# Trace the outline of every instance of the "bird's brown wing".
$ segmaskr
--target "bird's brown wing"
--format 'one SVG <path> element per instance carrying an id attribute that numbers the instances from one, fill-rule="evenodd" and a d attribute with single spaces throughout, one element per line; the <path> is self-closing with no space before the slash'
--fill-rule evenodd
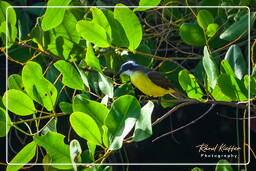
<path id="1" fill-rule="evenodd" d="M 147 73 L 147 74 L 150 80 L 155 84 L 165 89 L 170 89 L 170 88 L 174 89 L 174 87 L 170 82 L 170 81 L 163 76 L 160 72 L 154 71 L 150 71 L 148 72 Z"/>

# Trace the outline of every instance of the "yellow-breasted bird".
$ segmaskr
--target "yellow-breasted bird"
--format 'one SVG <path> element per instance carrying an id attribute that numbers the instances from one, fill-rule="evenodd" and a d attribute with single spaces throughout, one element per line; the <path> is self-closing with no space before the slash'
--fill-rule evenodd
<path id="1" fill-rule="evenodd" d="M 176 98 L 184 98 L 185 96 L 181 93 L 171 84 L 169 80 L 164 77 L 160 72 L 154 71 L 144 66 L 137 64 L 133 61 L 128 61 L 123 64 L 122 64 L 118 73 L 119 74 L 125 74 L 130 76 L 130 79 L 133 85 L 139 89 L 140 91 L 149 96 L 158 97 L 160 97 L 164 95 L 169 94 Z"/>

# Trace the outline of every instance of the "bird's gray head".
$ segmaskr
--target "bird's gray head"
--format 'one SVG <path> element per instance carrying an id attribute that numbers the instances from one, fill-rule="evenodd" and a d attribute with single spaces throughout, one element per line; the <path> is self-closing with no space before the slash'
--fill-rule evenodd
<path id="1" fill-rule="evenodd" d="M 133 61 L 129 61 L 125 62 L 124 64 L 122 64 L 118 73 L 119 74 L 124 74 L 129 75 L 140 65 L 137 64 Z"/>

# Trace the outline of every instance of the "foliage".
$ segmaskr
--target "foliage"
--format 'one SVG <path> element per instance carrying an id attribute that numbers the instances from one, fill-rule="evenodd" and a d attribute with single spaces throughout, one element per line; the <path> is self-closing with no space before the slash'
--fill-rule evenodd
<path id="1" fill-rule="evenodd" d="M 130 59 L 140 64 L 163 71 L 166 77 L 172 81 L 180 92 L 184 92 L 188 100 L 194 100 L 198 103 L 217 102 L 242 102 L 255 99 L 256 93 L 256 76 L 248 72 L 247 60 L 251 61 L 253 57 L 246 60 L 246 53 L 242 48 L 247 41 L 248 21 L 252 27 L 256 13 L 250 13 L 249 21 L 246 9 L 232 10 L 221 8 L 209 8 L 201 9 L 189 8 L 178 11 L 174 8 L 153 8 L 158 5 L 169 5 L 172 1 L 155 1 L 140 0 L 138 5 L 146 7 L 132 9 L 121 3 L 115 4 L 115 8 L 49 8 L 54 6 L 84 5 L 82 1 L 60 0 L 48 0 L 45 12 L 40 14 L 40 9 L 33 9 L 37 17 L 31 27 L 26 30 L 25 26 L 21 24 L 20 9 L 8 8 L 8 22 L 4 11 L 12 4 L 1 0 L 0 25 L 1 23 L 0 37 L 3 44 L 8 36 L 9 60 L 23 66 L 20 72 L 8 76 L 8 88 L 2 98 L 3 104 L 10 112 L 6 113 L 4 108 L 0 107 L 0 137 L 5 136 L 9 129 L 17 129 L 17 124 L 34 125 L 36 129 L 31 128 L 29 133 L 23 130 L 22 132 L 33 137 L 32 141 L 16 154 L 10 163 L 29 163 L 36 155 L 40 146 L 46 153 L 42 162 L 61 163 L 67 163 L 71 165 L 51 165 L 55 169 L 80 169 L 79 163 L 104 162 L 113 152 L 121 149 L 124 144 L 142 141 L 153 135 L 151 118 L 155 105 L 137 94 L 134 87 L 124 79 L 119 81 L 116 76 L 121 64 Z M 179 53 L 187 56 L 175 58 L 163 56 L 158 50 L 156 39 L 160 36 L 165 43 L 171 45 L 175 42 L 191 49 L 196 48 L 196 52 L 185 52 L 174 46 Z M 71 128 L 80 139 L 63 140 L 68 136 L 57 132 L 58 119 L 62 116 L 68 118 Z M 151 14 L 150 10 L 157 11 L 163 15 L 161 19 L 163 23 L 153 26 L 156 13 Z M 216 171 L 227 170 L 232 170 L 227 161 L 222 160 L 218 163 L 227 163 L 227 166 L 216 165 Z M 84 169 L 87 170 L 110 170 L 110 167 L 97 166 Z M 187 67 L 180 62 L 175 62 L 175 60 L 183 60 L 187 65 L 192 59 L 196 65 L 195 67 Z M 162 103 L 167 107 L 176 105 L 180 102 L 175 101 Z M 8 165 L 7 170 L 19 170 L 22 166 Z M 15 56 L 12 50 L 17 54 L 23 54 L 28 59 Z M 208 0 L 200 1 L 200 5 L 208 5 Z M 16 114 L 20 121 L 11 120 Z M 8 123 L 8 130 L 1 124 L 6 122 Z M 29 49 L 26 53 L 17 47 Z M 44 119 L 48 119 L 49 123 L 39 122 Z M 32 9 L 28 9 L 27 13 L 32 13 Z M 193 171 L 202 170 L 194 167 Z M 217 0 L 215 5 L 221 5 Z M 0 48 L 5 53 L 5 47 Z M 50 129 L 53 123 L 55 129 Z M 251 91 L 248 97 L 249 87 Z M 161 99 L 169 99 L 167 96 Z M 23 35 L 29 33 L 27 37 Z"/>

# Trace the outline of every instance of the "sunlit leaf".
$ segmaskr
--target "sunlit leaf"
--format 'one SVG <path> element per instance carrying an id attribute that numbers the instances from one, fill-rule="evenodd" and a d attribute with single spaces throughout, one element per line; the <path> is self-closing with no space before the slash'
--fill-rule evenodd
<path id="1" fill-rule="evenodd" d="M 63 113 L 68 114 L 69 114 L 73 113 L 72 104 L 67 102 L 60 102 L 59 105 L 60 108 Z"/>
<path id="2" fill-rule="evenodd" d="M 217 66 L 215 62 L 212 58 L 208 51 L 207 47 L 205 45 L 204 50 L 204 56 L 202 61 L 204 69 L 206 73 L 208 82 L 211 88 L 214 89 L 214 88 L 216 84 L 219 71 L 218 70 Z"/>
<path id="3" fill-rule="evenodd" d="M 92 46 L 90 42 L 87 42 L 87 47 L 86 56 L 85 60 L 88 66 L 92 67 L 94 69 L 99 72 L 102 72 L 101 65 L 100 67 L 99 59 L 95 56 Z"/>
<path id="4" fill-rule="evenodd" d="M 75 112 L 71 114 L 70 118 L 70 122 L 72 127 L 79 136 L 85 139 L 90 142 L 97 144 L 95 145 L 100 145 L 102 144 L 101 133 L 99 128 L 97 124 L 93 119 L 93 118 L 89 116 L 89 115 L 82 112 Z"/>
<path id="5" fill-rule="evenodd" d="M 6 20 L 6 16 L 7 8 L 11 6 L 8 2 L 4 1 L 0 1 L 0 23 L 5 22 Z M 16 17 L 16 13 L 14 9 L 15 8 L 9 8 L 8 11 L 8 23 L 13 24 L 11 25 L 15 25 L 17 20 Z"/>
<path id="6" fill-rule="evenodd" d="M 76 112 L 81 112 L 85 113 L 89 115 L 95 120 L 99 127 L 103 127 L 102 126 L 104 123 L 106 117 L 109 111 L 109 109 L 104 105 L 96 101 L 91 100 L 86 98 L 81 95 L 76 95 L 73 100 L 73 111 Z"/>
<path id="7" fill-rule="evenodd" d="M 196 78 L 193 76 L 195 75 L 189 74 L 187 70 L 183 70 L 179 72 L 179 75 L 178 79 L 181 86 L 183 90 L 187 92 L 188 97 L 196 99 L 201 99 L 203 95 L 203 93 L 200 87 L 196 81 Z"/>
<path id="8" fill-rule="evenodd" d="M 13 89 L 6 91 L 3 97 L 3 102 L 6 107 L 10 111 L 18 115 L 24 116 L 29 115 L 35 113 L 36 113 L 36 109 L 34 105 L 33 101 L 28 95 L 23 92 L 19 90 Z M 8 107 L 7 105 L 8 103 Z"/>
<path id="9" fill-rule="evenodd" d="M 161 0 L 140 0 L 139 2 L 139 6 L 142 6 L 140 7 L 145 6 L 158 6 L 160 4 Z M 151 8 L 148 7 L 146 8 L 136 8 L 133 10 L 134 12 L 137 11 L 144 11 Z"/>
<path id="10" fill-rule="evenodd" d="M 236 45 L 232 45 L 228 50 L 225 56 L 225 60 L 227 60 L 232 68 L 237 78 L 241 80 L 243 77 L 247 72 L 247 65 L 243 56 L 241 49 Z"/>
<path id="11" fill-rule="evenodd" d="M 72 162 L 71 164 L 70 154 L 69 145 L 65 144 L 64 141 L 65 136 L 59 133 L 49 131 L 46 135 L 42 136 L 33 136 L 33 138 L 37 145 L 43 147 L 50 156 L 51 158 L 51 162 L 49 163 L 64 163 L 62 164 L 70 163 L 71 165 L 51 165 L 55 168 L 62 169 L 71 169 L 72 167 Z"/>
<path id="12" fill-rule="evenodd" d="M 24 165 L 33 159 L 36 153 L 36 143 L 33 141 L 32 141 L 22 148 L 22 150 L 18 152 L 14 158 L 10 161 L 11 164 L 9 165 L 8 165 L 6 170 L 9 171 L 17 171 L 21 169 Z M 11 165 L 14 164 L 16 164 L 14 163 L 18 163 L 21 165 Z"/>
<path id="13" fill-rule="evenodd" d="M 208 10 L 202 9 L 198 12 L 198 13 L 196 17 L 197 19 L 197 21 L 200 27 L 205 30 L 207 29 L 208 25 L 213 23 L 214 21 L 214 19 L 212 15 Z"/>
<path id="14" fill-rule="evenodd" d="M 151 115 L 153 111 L 154 107 L 154 103 L 150 101 L 147 104 L 142 107 L 141 112 L 137 121 L 136 120 L 135 130 L 133 136 L 133 140 L 136 141 L 141 141 L 145 139 L 146 139 L 152 135 L 152 130 Z"/>
<path id="15" fill-rule="evenodd" d="M 219 160 L 215 168 L 215 171 L 233 171 L 232 167 L 228 161 L 226 160 Z"/>
<path id="16" fill-rule="evenodd" d="M 63 60 L 60 60 L 55 63 L 54 64 L 55 67 L 62 73 L 63 77 L 62 81 L 64 85 L 65 85 L 71 88 L 79 90 L 83 90 L 84 89 L 84 85 L 82 80 L 79 74 L 75 68 L 69 63 Z"/>
<path id="17" fill-rule="evenodd" d="M 108 128 L 109 133 L 110 145 L 109 149 L 114 150 L 120 149 L 122 146 L 124 137 L 131 131 L 132 127 L 133 128 L 136 121 L 139 116 L 141 108 L 139 103 L 135 97 L 130 95 L 120 96 L 117 100 L 116 99 L 113 103 L 110 111 L 105 121 L 105 124 Z"/>
<path id="18" fill-rule="evenodd" d="M 193 46 L 204 46 L 205 44 L 205 39 L 203 31 L 197 24 L 188 23 L 184 23 L 180 26 L 179 30 L 179 34 L 182 40 L 187 44 Z"/>
<path id="19" fill-rule="evenodd" d="M 133 12 L 133 11 L 124 5 L 122 4 L 116 4 L 117 8 L 114 9 L 114 15 L 115 19 L 119 21 L 123 28 L 128 39 L 129 43 L 129 44 L 128 48 L 131 50 L 135 50 L 139 45 L 142 39 L 142 27 L 138 18 Z M 118 8 L 118 6 L 120 6 L 123 8 Z M 130 17 L 127 17 L 128 16 Z"/>
<path id="20" fill-rule="evenodd" d="M 13 74 L 9 76 L 8 79 L 8 88 L 11 89 L 23 90 L 24 87 L 22 81 L 22 77 L 18 74 Z"/>
<path id="21" fill-rule="evenodd" d="M 44 17 L 42 21 L 42 29 L 45 31 L 52 29 L 58 26 L 63 20 L 66 8 L 52 8 L 48 7 L 46 10 Z M 70 0 L 49 0 L 47 4 L 47 6 L 67 6 L 72 1 Z"/>
<path id="22" fill-rule="evenodd" d="M 98 24 L 94 22 L 86 20 L 81 20 L 77 22 L 76 29 L 84 39 L 95 44 L 99 47 L 109 47 L 110 45 L 110 41 L 104 28 Z"/>
<path id="23" fill-rule="evenodd" d="M 6 135 L 7 132 L 8 134 L 10 127 L 11 129 L 12 124 L 11 126 L 12 123 L 9 116 L 6 112 L 6 110 L 1 107 L 0 108 L 0 137 L 5 137 Z M 8 124 L 7 127 L 7 131 L 6 128 L 6 124 Z M 7 117 L 7 121 L 6 123 L 6 119 Z"/>
<path id="24" fill-rule="evenodd" d="M 31 62 L 27 62 L 22 71 L 22 80 L 26 91 L 31 98 L 37 102 L 42 105 L 49 111 L 53 110 L 56 101 L 57 95 L 57 91 L 54 85 L 49 81 L 43 77 L 42 69 L 40 65 L 38 63 L 30 61 Z"/>
<path id="25" fill-rule="evenodd" d="M 114 90 L 112 80 L 104 75 L 100 73 L 99 74 L 99 87 L 102 92 L 107 95 L 111 98 L 112 98 L 114 94 Z"/>
<path id="26" fill-rule="evenodd" d="M 211 24 L 210 24 L 207 26 L 206 33 L 208 37 L 213 37 L 217 31 L 219 26 L 218 25 L 218 24 L 213 23 Z"/>

